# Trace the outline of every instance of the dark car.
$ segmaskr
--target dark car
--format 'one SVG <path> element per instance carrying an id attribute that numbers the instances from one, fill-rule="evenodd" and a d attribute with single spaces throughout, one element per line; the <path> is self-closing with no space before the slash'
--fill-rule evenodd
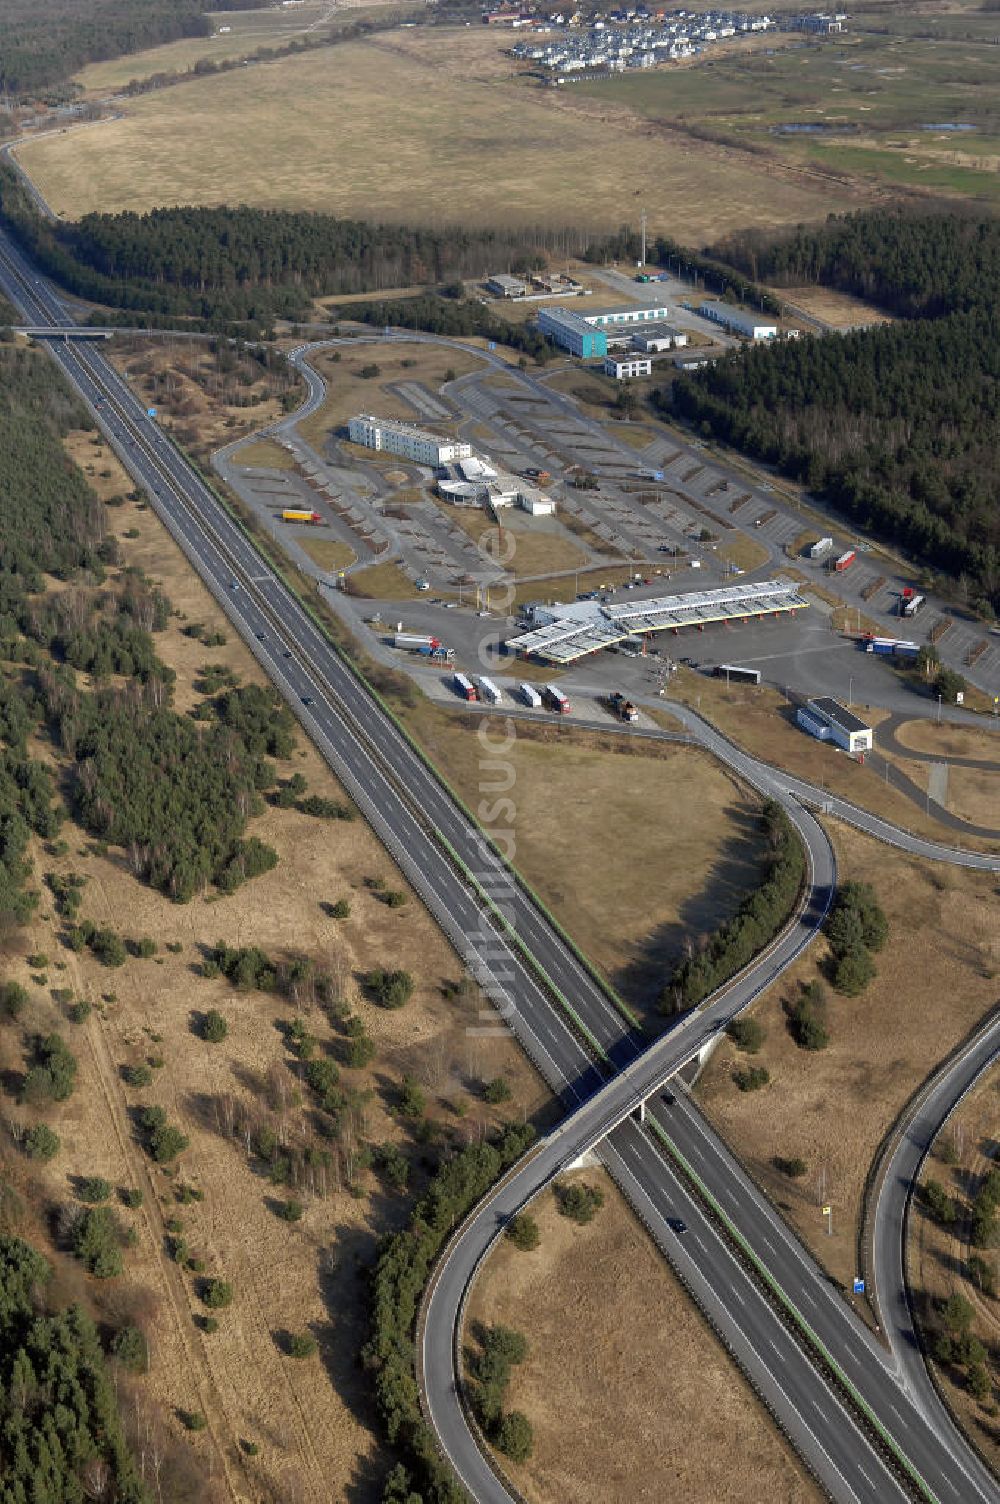
<path id="1" fill-rule="evenodd" d="M 291 650 L 285 649 L 283 652 L 283 656 L 285 659 L 289 659 L 293 656 Z"/>
<path id="2" fill-rule="evenodd" d="M 662 1099 L 665 1105 L 672 1106 L 676 1105 L 676 1097 L 668 1091 L 663 1093 Z"/>
<path id="3" fill-rule="evenodd" d="M 262 632 L 258 632 L 255 634 L 257 639 L 262 642 L 265 640 L 265 634 Z"/>
<path id="4" fill-rule="evenodd" d="M 313 697 L 309 696 L 303 696 L 302 701 L 303 705 L 307 706 L 312 706 L 314 702 Z"/>
<path id="5" fill-rule="evenodd" d="M 667 1219 L 669 1228 L 678 1236 L 684 1235 L 687 1231 L 687 1224 L 680 1218 L 673 1217 Z"/>

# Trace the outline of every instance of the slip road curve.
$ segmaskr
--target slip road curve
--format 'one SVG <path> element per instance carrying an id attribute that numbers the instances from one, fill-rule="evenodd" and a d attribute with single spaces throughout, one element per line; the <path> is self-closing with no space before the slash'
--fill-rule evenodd
<path id="1" fill-rule="evenodd" d="M 786 965 L 779 947 L 796 944 L 796 925 L 807 944 L 823 912 L 804 915 L 742 982 L 743 1002 L 730 989 L 639 1059 L 641 1042 L 569 946 L 511 879 L 468 817 L 458 808 L 239 527 L 153 422 L 99 350 L 59 340 L 55 328 L 51 354 L 98 416 L 102 429 L 151 496 L 154 507 L 222 604 L 399 863 L 482 982 L 539 1068 L 568 1105 L 588 1100 L 587 1135 L 611 1136 L 602 1150 L 630 1199 L 662 1244 L 669 1205 L 689 1206 L 688 1194 L 654 1144 L 627 1120 L 630 1109 L 717 1031 L 718 1027 Z M 733 1273 L 733 1254 L 691 1201 L 703 1301 L 794 1439 L 836 1498 L 874 1501 L 907 1496 L 810 1362 L 795 1376 L 793 1356 L 774 1360 L 788 1336 L 775 1311 L 761 1301 L 752 1311 Z M 901 1393 L 878 1424 L 933 1487 L 922 1494 L 951 1503 L 997 1498 L 936 1440 L 928 1452 L 926 1428 Z M 844 1349 L 837 1361 L 875 1364 L 877 1372 L 859 1375 L 871 1409 L 887 1384 L 884 1358 L 864 1352 L 864 1333 L 800 1251 L 797 1258 L 819 1313 L 812 1325 L 847 1323 L 834 1337 Z M 0 285 L 36 324 L 68 324 L 65 307 L 10 243 L 0 236 Z M 816 864 L 830 848 L 817 822 L 781 789 L 772 769 L 749 780 L 784 804 L 814 859 L 810 904 L 821 894 L 824 912 L 835 875 L 831 866 L 825 883 Z M 501 925 L 486 888 L 500 875 L 514 919 Z M 787 1231 L 772 1252 L 778 1275 L 795 1275 Z M 748 1204 L 748 1222 L 761 1217 L 767 1246 L 770 1209 Z M 601 1090 L 608 1068 L 621 1071 Z M 726 1168 L 735 1177 L 740 1168 L 729 1158 Z M 569 1134 L 560 1148 L 572 1152 Z"/>

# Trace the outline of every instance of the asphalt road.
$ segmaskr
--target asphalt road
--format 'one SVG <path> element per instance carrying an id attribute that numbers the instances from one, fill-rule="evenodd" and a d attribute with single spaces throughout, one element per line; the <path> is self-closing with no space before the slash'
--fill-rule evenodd
<path id="1" fill-rule="evenodd" d="M 800 829 L 814 868 L 807 912 L 748 974 L 646 1051 L 568 947 L 509 878 L 501 863 L 372 701 L 313 623 L 95 348 L 54 341 L 54 356 L 83 395 L 93 403 L 103 427 L 138 479 L 150 490 L 156 510 L 214 591 L 390 850 L 477 974 L 540 1069 L 567 1105 L 581 1104 L 504 1188 L 519 1187 L 523 1198 L 581 1152 L 610 1134 L 608 1156 L 633 1133 L 641 1139 L 622 1183 L 645 1210 L 681 1196 L 670 1171 L 638 1128 L 616 1126 L 778 973 L 809 940 L 823 915 L 835 876 L 829 842 L 811 815 L 782 786 L 783 778 L 743 757 L 719 737 L 724 758 L 763 791 L 780 799 Z M 890 1499 L 898 1488 L 814 1367 L 803 1362 L 801 1375 L 773 1398 L 777 1410 L 835 1496 L 847 1499 Z M 740 1301 L 727 1247 L 705 1222 L 702 1232 L 707 1252 L 698 1267 L 715 1303 L 761 1362 L 768 1342 L 779 1352 L 783 1328 L 776 1316 Z M 993 1481 L 957 1475 L 947 1448 L 891 1401 L 888 1425 L 942 1501 L 1000 1498 Z M 443 1440 L 458 1452 L 460 1471 L 474 1453 L 457 1398 L 452 1360 L 434 1352 L 425 1370 L 428 1401 Z M 34 321 L 61 321 L 65 316 L 59 300 L 0 242 L 0 282 Z M 540 964 L 618 1072 L 607 1084 L 524 952 Z M 428 1315 L 462 1299 L 458 1250 L 441 1271 Z M 477 873 L 480 897 L 475 897 L 447 854 L 448 845 Z M 481 895 L 487 892 L 506 909 L 506 924 L 499 929 Z M 426 1331 L 449 1345 L 455 1324 L 433 1320 Z M 467 1228 L 458 1246 L 477 1263 L 483 1252 Z M 883 1366 L 866 1401 L 874 1408 L 887 1390 Z M 493 1203 L 488 1201 L 468 1226 L 482 1226 Z M 816 1428 L 802 1427 L 802 1408 L 812 1411 Z M 858 1342 L 853 1331 L 840 1339 L 849 1350 Z M 778 1253 L 776 1277 L 783 1277 L 784 1258 Z"/>

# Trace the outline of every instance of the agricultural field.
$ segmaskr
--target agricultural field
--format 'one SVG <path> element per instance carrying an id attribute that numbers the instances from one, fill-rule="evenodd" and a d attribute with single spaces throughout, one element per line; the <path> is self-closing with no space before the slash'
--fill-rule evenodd
<path id="1" fill-rule="evenodd" d="M 539 1246 L 525 1253 L 503 1239 L 485 1264 L 473 1290 L 469 1325 L 501 1323 L 525 1334 L 529 1349 L 525 1361 L 514 1369 L 507 1404 L 527 1414 L 534 1431 L 534 1452 L 528 1462 L 507 1467 L 529 1504 L 609 1504 L 609 1500 L 649 1504 L 666 1499 L 712 1500 L 714 1504 L 742 1504 L 750 1497 L 768 1498 L 774 1504 L 817 1504 L 821 1496 L 745 1384 L 604 1171 L 595 1168 L 578 1177 L 604 1194 L 604 1204 L 589 1225 L 579 1226 L 559 1213 L 554 1193 L 546 1191 L 529 1209 L 540 1230 Z M 627 1425 L 622 1423 L 623 1396 L 627 1396 Z"/>
<path id="2" fill-rule="evenodd" d="M 382 17 L 415 9 L 420 0 L 405 8 L 392 2 L 338 5 L 336 20 L 329 5 L 317 0 L 306 0 L 290 9 L 278 7 L 245 11 L 212 11 L 211 18 L 214 29 L 212 36 L 188 38 L 133 54 L 88 65 L 73 80 L 88 96 L 97 97 L 112 93 L 133 82 L 158 75 L 190 72 L 199 63 L 221 63 L 250 56 L 261 48 L 279 48 L 301 36 L 319 32 L 328 36 L 344 26 L 373 17 Z"/>
<path id="3" fill-rule="evenodd" d="M 143 209 L 158 204 L 252 203 L 264 207 L 313 208 L 392 221 L 485 224 L 497 221 L 615 229 L 643 203 L 652 225 L 699 244 L 752 221 L 782 224 L 817 218 L 857 201 L 853 192 L 825 179 L 686 138 L 628 110 L 547 91 L 520 79 L 501 49 L 510 41 L 475 29 L 416 28 L 165 88 L 122 105 L 122 118 L 26 144 L 20 158 L 56 211 L 76 216 L 89 210 Z"/>
<path id="4" fill-rule="evenodd" d="M 844 997 L 827 988 L 828 1046 L 815 1051 L 802 1048 L 793 1040 L 785 1010 L 804 984 L 816 978 L 822 950 L 815 947 L 763 996 L 752 1011 L 767 1035 L 759 1054 L 748 1057 L 725 1040 L 714 1054 L 695 1091 L 699 1102 L 758 1182 L 763 1185 L 822 1264 L 839 1281 L 848 1283 L 856 1272 L 858 1227 L 865 1176 L 882 1137 L 917 1085 L 995 1004 L 1000 942 L 995 916 L 995 875 L 915 860 L 835 822 L 832 828 L 840 878 L 870 881 L 889 922 L 889 941 L 875 958 L 877 976 L 857 998 Z M 770 1082 L 758 1091 L 740 1092 L 732 1079 L 734 1068 L 750 1059 L 770 1072 Z M 803 1173 L 791 1179 L 780 1165 L 801 1159 Z M 831 1236 L 820 1209 L 825 1203 L 833 1207 Z"/>
<path id="5" fill-rule="evenodd" d="M 385 1470 L 358 1350 L 364 1335 L 364 1272 L 379 1236 L 406 1217 L 407 1196 L 370 1165 L 370 1144 L 393 1144 L 412 1165 L 411 1190 L 425 1175 L 414 1134 L 463 1138 L 504 1114 L 546 1115 L 548 1096 L 511 1040 L 469 1036 L 480 1005 L 473 989 L 454 992 L 462 967 L 364 823 L 268 803 L 250 831 L 275 849 L 278 866 L 227 895 L 211 890 L 182 905 L 137 880 L 125 853 L 93 841 L 70 819 L 55 843 L 32 843 L 41 903 L 13 951 L 6 945 L 4 975 L 28 992 L 20 1028 L 3 1028 L 0 1065 L 7 1091 L 23 1078 L 23 1037 L 59 1030 L 79 1063 L 73 1097 L 44 1115 L 63 1145 L 51 1162 L 33 1166 L 33 1198 L 46 1207 L 63 1207 L 87 1176 L 131 1196 L 120 1216 L 131 1230 L 112 1298 L 143 1328 L 151 1355 L 142 1395 L 166 1436 L 184 1437 L 184 1416 L 200 1418 L 189 1439 L 201 1471 L 201 1498 L 325 1504 L 332 1497 L 375 1497 Z M 156 653 L 177 675 L 174 704 L 182 713 L 203 704 L 207 683 L 263 684 L 256 664 L 146 504 L 128 499 L 131 483 L 101 440 L 77 432 L 66 444 L 104 498 L 127 565 L 143 570 L 169 597 L 174 613 L 155 638 Z M 220 937 L 233 947 L 256 946 L 281 966 L 302 955 L 333 978 L 333 1006 L 320 1006 L 309 985 L 297 996 L 233 985 L 205 964 Z M 345 1047 L 344 1007 L 362 1020 L 372 1057 L 341 1073 L 353 1104 L 337 1136 L 318 1134 L 315 1094 L 305 1080 L 307 1058 L 326 1060 Z M 71 876 L 81 880 L 82 916 L 129 941 L 119 965 L 63 945 L 54 889 Z M 344 794 L 303 736 L 290 757 L 277 759 L 279 780 L 301 774 L 310 796 L 339 807 Z M 173 1164 L 160 1165 L 145 1151 L 137 1113 L 153 1104 L 190 1141 Z M 392 1010 L 372 1001 L 362 978 L 380 965 L 410 972 L 415 986 L 407 1006 Z M 278 1145 L 293 1156 L 311 1145 L 313 1169 L 303 1182 L 280 1172 Z M 483 1101 L 483 1082 L 504 1075 L 511 1099 L 501 1111 Z M 231 1285 L 232 1301 L 215 1312 L 204 1299 L 210 1277 Z M 9 1101 L 4 1110 L 19 1138 L 35 1111 Z M 297 1013 L 314 1043 L 297 1056 L 291 1025 Z M 206 1033 L 213 1009 L 222 1017 L 224 1038 Z M 417 1094 L 402 1111 L 404 1076 L 412 1077 Z M 6 1148 L 17 1183 L 27 1159 Z M 294 1357 L 293 1337 L 305 1338 L 309 1356 Z"/>

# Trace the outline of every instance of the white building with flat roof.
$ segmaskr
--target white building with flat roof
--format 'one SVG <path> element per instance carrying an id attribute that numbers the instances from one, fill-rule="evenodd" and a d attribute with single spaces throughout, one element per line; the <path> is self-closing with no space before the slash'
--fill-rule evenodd
<path id="1" fill-rule="evenodd" d="M 864 754 L 873 747 L 873 732 L 872 727 L 831 697 L 818 697 L 797 710 L 797 721 L 802 728 L 820 740 L 830 740 L 852 755 Z"/>
<path id="2" fill-rule="evenodd" d="M 369 449 L 391 453 L 419 464 L 436 467 L 470 458 L 472 454 L 471 444 L 444 438 L 410 424 L 368 415 L 360 415 L 350 419 L 348 427 L 350 440 Z"/>
<path id="3" fill-rule="evenodd" d="M 633 347 L 647 353 L 657 353 L 687 346 L 689 342 L 689 334 L 666 325 L 657 325 L 653 329 L 634 333 L 631 338 Z"/>
<path id="4" fill-rule="evenodd" d="M 702 303 L 698 311 L 703 316 L 733 332 L 755 341 L 762 341 L 776 338 L 778 333 L 778 324 L 767 322 L 748 310 L 740 309 L 726 303 L 709 301 Z"/>
<path id="5" fill-rule="evenodd" d="M 667 318 L 669 311 L 666 306 L 648 306 L 632 304 L 620 307 L 588 309 L 581 315 L 591 325 L 606 329 L 616 326 L 660 322 Z"/>
<path id="6" fill-rule="evenodd" d="M 604 372 L 620 381 L 628 378 L 652 375 L 652 360 L 647 356 L 621 356 L 607 355 L 604 360 Z"/>

